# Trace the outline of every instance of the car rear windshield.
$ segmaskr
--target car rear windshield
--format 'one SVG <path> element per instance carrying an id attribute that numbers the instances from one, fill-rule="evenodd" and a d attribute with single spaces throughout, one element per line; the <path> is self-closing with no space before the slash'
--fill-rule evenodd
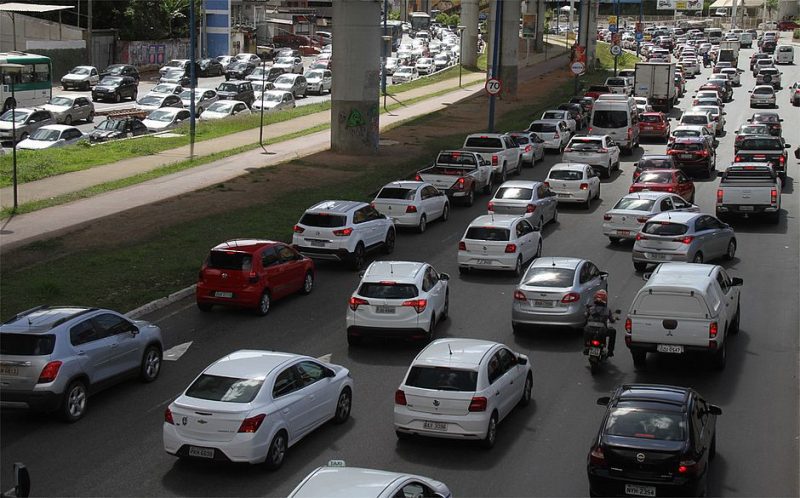
<path id="1" fill-rule="evenodd" d="M 599 128 L 623 128 L 628 126 L 628 115 L 626 111 L 622 110 L 595 110 L 592 117 L 592 125 Z"/>
<path id="2" fill-rule="evenodd" d="M 413 366 L 410 371 L 405 382 L 407 386 L 433 390 L 456 391 L 463 391 L 470 392 L 476 390 L 478 372 L 470 370 L 457 369 L 446 367 Z"/>
<path id="3" fill-rule="evenodd" d="M 575 139 L 568 147 L 574 150 L 583 151 L 596 151 L 603 148 L 602 140 L 592 139 Z"/>
<path id="4" fill-rule="evenodd" d="M 666 236 L 677 236 L 685 234 L 688 230 L 687 224 L 676 223 L 665 221 L 652 221 L 645 224 L 642 230 L 643 233 L 651 235 Z"/>
<path id="5" fill-rule="evenodd" d="M 238 403 L 249 403 L 255 398 L 263 383 L 263 379 L 257 379 L 235 378 L 205 374 L 201 374 L 192 384 L 187 390 L 185 394 L 190 397 L 201 399 L 216 401 Z"/>
<path id="6" fill-rule="evenodd" d="M 564 116 L 564 111 L 548 111 L 543 114 L 542 119 L 562 119 Z"/>
<path id="7" fill-rule="evenodd" d="M 662 118 L 660 116 L 656 115 L 640 115 L 639 118 L 640 122 L 651 123 L 658 123 L 662 122 Z"/>
<path id="8" fill-rule="evenodd" d="M 437 164 L 458 165 L 462 165 L 475 166 L 475 156 L 470 153 L 464 154 L 455 152 L 453 153 L 440 153 L 437 159 Z"/>
<path id="9" fill-rule="evenodd" d="M 412 200 L 414 197 L 416 189 L 396 187 L 384 187 L 378 194 L 377 198 L 384 199 L 389 199 Z"/>
<path id="10" fill-rule="evenodd" d="M 683 151 L 700 151 L 704 150 L 703 143 L 687 143 L 675 142 L 672 147 L 674 150 Z"/>
<path id="11" fill-rule="evenodd" d="M 219 251 L 211 251 L 208 258 L 208 268 L 246 271 L 252 269 L 252 256 L 249 254 L 233 251 L 217 250 Z"/>
<path id="12" fill-rule="evenodd" d="M 662 168 L 669 169 L 673 167 L 673 162 L 671 158 L 649 158 L 640 160 L 637 167 L 642 170 L 647 169 L 651 169 Z"/>
<path id="13" fill-rule="evenodd" d="M 610 412 L 606 424 L 605 431 L 607 435 L 673 441 L 680 441 L 685 440 L 685 421 L 682 413 L 659 412 L 634 409 L 619 406 Z"/>
<path id="14" fill-rule="evenodd" d="M 626 197 L 619 200 L 613 209 L 624 210 L 630 210 L 650 212 L 655 201 L 647 199 L 633 198 Z"/>
<path id="15" fill-rule="evenodd" d="M 574 181 L 583 179 L 583 171 L 567 170 L 554 170 L 549 172 L 549 179 L 556 180 L 567 180 Z"/>
<path id="16" fill-rule="evenodd" d="M 42 356 L 52 354 L 55 343 L 55 335 L 49 334 L 42 335 L 3 333 L 0 337 L 0 354 L 4 355 L 23 356 Z"/>
<path id="17" fill-rule="evenodd" d="M 755 150 L 783 150 L 784 147 L 780 139 L 758 138 L 745 138 L 740 145 L 740 149 Z"/>
<path id="18" fill-rule="evenodd" d="M 686 115 L 682 117 L 682 124 L 699 125 L 704 125 L 708 123 L 708 116 L 704 115 Z"/>
<path id="19" fill-rule="evenodd" d="M 673 136 L 678 138 L 683 137 L 699 137 L 701 136 L 701 132 L 697 130 L 675 130 L 672 134 L 673 134 Z"/>
<path id="20" fill-rule="evenodd" d="M 516 142 L 520 145 L 524 145 L 529 143 L 529 139 L 527 136 L 521 135 L 512 135 L 512 136 Z"/>
<path id="21" fill-rule="evenodd" d="M 753 118 L 753 122 L 766 123 L 778 123 L 779 119 L 778 115 L 774 114 L 756 114 Z"/>
<path id="22" fill-rule="evenodd" d="M 499 138 L 481 137 L 469 137 L 466 142 L 466 147 L 485 148 L 502 148 L 503 145 L 502 142 Z"/>
<path id="23" fill-rule="evenodd" d="M 572 269 L 547 267 L 536 268 L 532 268 L 526 273 L 523 285 L 539 287 L 549 287 L 560 288 L 571 287 L 574 282 L 574 277 L 575 271 Z"/>
<path id="24" fill-rule="evenodd" d="M 530 127 L 530 131 L 534 132 L 543 133 L 541 132 L 548 133 L 555 133 L 557 130 L 556 125 L 552 123 L 532 123 Z"/>
<path id="25" fill-rule="evenodd" d="M 368 298 L 387 299 L 409 299 L 418 296 L 418 290 L 416 286 L 412 284 L 401 284 L 390 282 L 367 282 L 362 284 L 358 292 L 360 296 Z"/>
<path id="26" fill-rule="evenodd" d="M 774 89 L 767 87 L 758 87 L 760 88 L 756 88 L 753 92 L 755 94 L 765 94 L 770 95 L 774 93 Z"/>
<path id="27" fill-rule="evenodd" d="M 665 184 L 672 183 L 672 173 L 668 172 L 646 172 L 641 174 L 637 180 L 637 183 L 650 183 Z"/>
<path id="28" fill-rule="evenodd" d="M 334 228 L 344 226 L 346 222 L 346 216 L 340 215 L 333 215 L 325 213 L 305 213 L 300 220 L 300 224 L 308 226 L 324 228 Z"/>
<path id="29" fill-rule="evenodd" d="M 531 188 L 511 187 L 500 187 L 495 194 L 496 199 L 528 200 L 532 198 L 532 194 L 533 190 Z"/>
<path id="30" fill-rule="evenodd" d="M 502 241 L 509 241 L 510 231 L 504 228 L 490 227 L 469 227 L 466 234 L 465 238 L 473 240 Z"/>

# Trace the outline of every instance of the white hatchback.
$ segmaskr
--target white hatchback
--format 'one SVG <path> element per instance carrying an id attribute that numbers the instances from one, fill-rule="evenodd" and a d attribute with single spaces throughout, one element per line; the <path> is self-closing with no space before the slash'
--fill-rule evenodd
<path id="1" fill-rule="evenodd" d="M 286 450 L 315 429 L 331 420 L 341 424 L 349 418 L 352 400 L 353 380 L 348 370 L 341 366 L 323 363 L 311 357 L 271 351 L 239 350 L 218 360 L 205 369 L 165 411 L 163 427 L 163 444 L 166 452 L 179 457 L 221 462 L 265 463 L 268 468 L 279 468 L 283 462 Z"/>
<path id="2" fill-rule="evenodd" d="M 600 199 L 600 178 L 590 165 L 579 163 L 557 163 L 550 170 L 546 179 L 545 183 L 556 195 L 558 201 L 568 203 L 582 203 L 589 210 L 592 199 Z"/>
<path id="3" fill-rule="evenodd" d="M 437 323 L 447 318 L 449 307 L 449 275 L 437 272 L 432 266 L 426 263 L 399 261 L 375 261 L 368 267 L 358 286 L 349 299 L 346 320 L 348 344 L 353 345 L 359 344 L 364 337 L 401 337 L 431 341 Z"/>
<path id="4" fill-rule="evenodd" d="M 610 136 L 606 135 L 586 135 L 588 136 L 573 137 L 564 150 L 562 154 L 562 162 L 569 163 L 585 163 L 589 164 L 598 170 L 600 174 L 607 178 L 611 176 L 613 170 L 619 170 L 620 164 L 620 148 Z"/>
<path id="5" fill-rule="evenodd" d="M 651 217 L 663 212 L 674 211 L 699 212 L 699 207 L 686 201 L 680 196 L 676 194 L 659 192 L 639 192 L 625 195 L 617 202 L 613 208 L 604 214 L 602 228 L 603 233 L 613 243 L 623 240 L 633 240 L 642 227 Z"/>
<path id="6" fill-rule="evenodd" d="M 513 352 L 503 344 L 477 339 L 440 339 L 430 344 L 416 356 L 395 394 L 394 423 L 397 438 L 402 439 L 415 435 L 444 438 L 479 440 L 488 449 L 496 442 L 497 424 L 505 418 L 516 405 L 528 405 L 531 399 L 533 377 L 528 356 Z"/>
<path id="7" fill-rule="evenodd" d="M 541 234 L 528 218 L 515 215 L 492 215 L 478 216 L 471 222 L 459 243 L 457 259 L 460 273 L 464 273 L 472 269 L 503 270 L 513 270 L 516 276 L 520 276 L 524 269 L 524 264 L 534 258 L 541 256 L 542 248 Z"/>
<path id="8" fill-rule="evenodd" d="M 438 219 L 447 221 L 449 214 L 449 203 L 448 198 L 445 194 L 429 183 L 418 181 L 397 181 L 385 185 L 379 192 L 371 204 L 378 212 L 394 220 L 395 225 L 399 227 L 414 227 L 421 233 L 426 230 L 428 222 Z"/>

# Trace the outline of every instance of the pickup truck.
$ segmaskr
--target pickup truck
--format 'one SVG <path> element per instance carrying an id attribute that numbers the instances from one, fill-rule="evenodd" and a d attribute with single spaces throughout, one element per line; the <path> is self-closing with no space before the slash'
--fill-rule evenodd
<path id="1" fill-rule="evenodd" d="M 632 95 L 633 91 L 633 86 L 626 77 L 610 77 L 606 79 L 605 84 L 614 94 Z"/>
<path id="2" fill-rule="evenodd" d="M 742 140 L 738 145 L 738 150 L 735 156 L 735 163 L 739 163 L 756 162 L 761 163 L 768 162 L 779 176 L 782 182 L 785 182 L 786 174 L 786 165 L 788 159 L 786 149 L 790 148 L 791 144 L 785 144 L 781 137 L 768 135 L 762 135 L 758 136 L 749 136 Z"/>
<path id="3" fill-rule="evenodd" d="M 522 163 L 522 155 L 518 145 L 510 135 L 506 134 L 485 133 L 483 134 L 471 134 L 465 140 L 462 150 L 480 154 L 485 160 L 489 161 L 493 169 L 494 177 L 498 179 L 501 183 L 506 181 L 508 173 L 512 171 L 516 174 L 521 173 Z"/>
<path id="4" fill-rule="evenodd" d="M 480 190 L 486 194 L 491 194 L 492 188 L 492 175 L 493 169 L 490 163 L 483 158 L 480 153 L 460 150 L 446 150 L 439 153 L 434 165 L 418 172 L 415 177 L 415 181 L 423 181 L 431 184 L 441 191 L 445 192 L 450 198 L 462 200 L 468 207 L 473 205 L 476 191 Z"/>
<path id="5" fill-rule="evenodd" d="M 771 223 L 778 223 L 780 216 L 782 182 L 771 165 L 764 163 L 740 163 L 731 164 L 723 174 L 718 187 L 716 201 L 716 213 L 718 218 L 722 220 L 730 215 L 743 215 L 762 214 L 766 216 Z"/>

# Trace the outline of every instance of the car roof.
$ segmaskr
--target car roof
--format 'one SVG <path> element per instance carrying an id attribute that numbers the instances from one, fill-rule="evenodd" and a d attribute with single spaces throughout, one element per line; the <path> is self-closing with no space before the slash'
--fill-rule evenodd
<path id="1" fill-rule="evenodd" d="M 651 112 L 645 112 L 641 114 L 644 116 L 663 116 L 663 113 L 655 111 Z"/>
<path id="2" fill-rule="evenodd" d="M 413 280 L 426 265 L 425 263 L 408 261 L 375 261 L 370 264 L 365 273 L 362 281 L 377 281 L 391 279 L 404 279 Z"/>
<path id="3" fill-rule="evenodd" d="M 71 125 L 57 124 L 53 124 L 49 125 L 46 125 L 41 127 L 40 129 L 47 129 L 51 130 L 64 131 L 70 129 L 77 129 L 76 127 Z"/>
<path id="4" fill-rule="evenodd" d="M 379 470 L 351 467 L 319 467 L 308 476 L 299 488 L 295 490 L 292 496 L 298 498 L 374 498 L 383 492 L 395 482 L 408 476 L 407 474 L 403 474 Z"/>
<path id="5" fill-rule="evenodd" d="M 46 332 L 50 330 L 54 327 L 79 315 L 96 310 L 95 308 L 91 308 L 79 306 L 62 306 L 52 307 L 45 305 L 19 313 L 5 322 L 0 327 L 0 332 L 7 333 L 26 333 L 37 334 Z"/>
<path id="6" fill-rule="evenodd" d="M 485 356 L 487 352 L 493 348 L 497 343 L 490 341 L 476 339 L 454 338 L 452 339 L 439 339 L 431 343 L 420 352 L 414 360 L 412 365 L 420 364 L 427 365 L 449 365 L 467 367 L 477 367 Z"/>
<path id="7" fill-rule="evenodd" d="M 672 158 L 672 156 L 664 154 L 644 154 L 639 160 L 639 162 L 647 160 L 668 160 Z"/>
<path id="8" fill-rule="evenodd" d="M 550 267 L 557 268 L 576 269 L 580 264 L 586 260 L 580 258 L 568 257 L 541 257 L 534 260 L 530 265 L 531 268 Z"/>
<path id="9" fill-rule="evenodd" d="M 500 185 L 500 187 L 512 187 L 531 188 L 535 188 L 543 183 L 539 181 L 529 180 L 511 180 L 505 182 Z"/>
<path id="10" fill-rule="evenodd" d="M 391 187 L 408 188 L 419 188 L 426 185 L 429 185 L 429 183 L 423 181 L 403 180 L 397 180 L 399 181 L 394 181 L 387 184 L 382 187 L 383 188 Z"/>
<path id="11" fill-rule="evenodd" d="M 298 358 L 302 358 L 302 356 L 290 353 L 256 350 L 239 350 L 222 357 L 204 370 L 204 374 L 229 377 L 246 378 L 256 378 L 263 377 L 277 367 L 287 362 Z"/>
<path id="12" fill-rule="evenodd" d="M 706 141 L 704 137 L 676 137 L 675 139 L 675 143 L 703 143 Z"/>
<path id="13" fill-rule="evenodd" d="M 266 246 L 271 246 L 278 243 L 274 241 L 261 239 L 234 239 L 219 244 L 215 246 L 210 250 L 215 251 L 226 251 L 247 252 L 252 253 Z"/>
<path id="14" fill-rule="evenodd" d="M 589 164 L 575 162 L 573 163 L 557 163 L 552 166 L 550 171 L 560 170 L 579 171 L 583 171 Z"/>
<path id="15" fill-rule="evenodd" d="M 649 200 L 657 200 L 663 197 L 670 197 L 674 195 L 671 193 L 665 192 L 644 191 L 640 192 L 636 192 L 627 194 L 621 198 L 631 198 Z"/>
<path id="16" fill-rule="evenodd" d="M 362 207 L 367 204 L 359 201 L 339 200 L 327 200 L 318 203 L 307 209 L 307 212 L 322 212 L 346 214 L 348 212 Z"/>
<path id="17" fill-rule="evenodd" d="M 708 117 L 708 111 L 691 111 L 683 113 L 682 117 L 691 116 L 703 116 Z"/>
<path id="18" fill-rule="evenodd" d="M 656 215 L 649 219 L 648 222 L 658 222 L 665 221 L 681 223 L 687 223 L 696 218 L 706 215 L 702 213 L 686 212 L 664 212 Z"/>
<path id="19" fill-rule="evenodd" d="M 284 90 L 268 90 L 264 92 L 262 92 L 266 95 L 278 95 L 282 97 L 286 94 L 288 93 L 288 94 L 292 93 L 292 92 Z"/>
<path id="20" fill-rule="evenodd" d="M 632 384 L 619 386 L 615 394 L 615 401 L 620 401 L 629 402 L 640 401 L 650 403 L 662 403 L 666 405 L 672 405 L 676 410 L 685 411 L 692 390 L 688 388 L 663 385 L 647 384 Z"/>

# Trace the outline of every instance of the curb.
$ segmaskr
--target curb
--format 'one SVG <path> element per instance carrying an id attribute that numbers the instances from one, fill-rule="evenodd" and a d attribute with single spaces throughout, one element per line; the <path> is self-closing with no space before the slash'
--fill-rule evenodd
<path id="1" fill-rule="evenodd" d="M 194 293 L 195 289 L 195 284 L 172 293 L 167 296 L 154 300 L 126 313 L 126 316 L 133 318 L 138 318 L 144 315 L 164 308 L 169 305 L 188 297 Z"/>

